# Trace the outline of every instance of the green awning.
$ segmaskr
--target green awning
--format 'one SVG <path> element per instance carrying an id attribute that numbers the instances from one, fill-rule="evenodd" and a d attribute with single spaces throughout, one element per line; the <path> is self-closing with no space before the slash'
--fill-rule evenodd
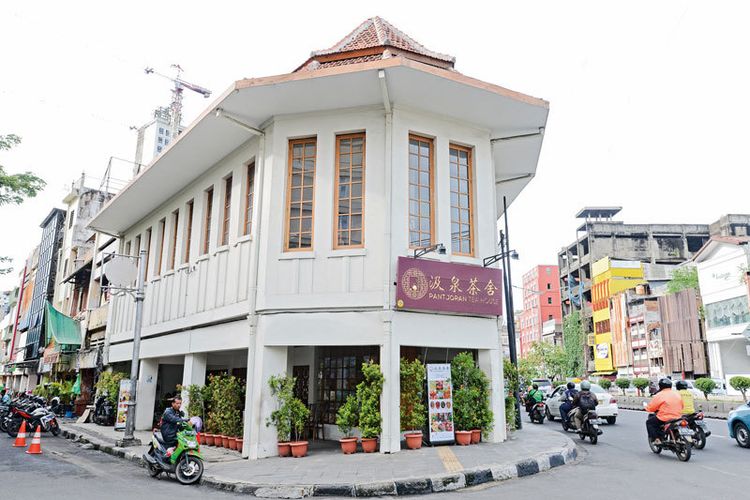
<path id="1" fill-rule="evenodd" d="M 60 346 L 81 346 L 81 335 L 79 323 L 75 320 L 65 315 L 56 309 L 48 302 L 46 302 L 46 322 L 46 342 L 48 343 L 53 340 Z"/>

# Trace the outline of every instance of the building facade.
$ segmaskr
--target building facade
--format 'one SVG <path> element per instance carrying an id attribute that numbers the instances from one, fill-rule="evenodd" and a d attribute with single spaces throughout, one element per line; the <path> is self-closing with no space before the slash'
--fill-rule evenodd
<path id="1" fill-rule="evenodd" d="M 381 405 L 383 424 L 380 452 L 399 451 L 399 360 L 401 356 L 444 362 L 460 351 L 470 350 L 493 382 L 491 403 L 496 419 L 491 441 L 504 440 L 503 394 L 499 315 L 439 310 L 411 310 L 395 297 L 402 292 L 446 301 L 467 293 L 467 302 L 499 299 L 498 284 L 455 277 L 462 272 L 481 274 L 483 257 L 498 254 L 496 224 L 503 198 L 511 202 L 535 172 L 548 103 L 466 77 L 453 70 L 454 58 L 430 51 L 380 18 L 371 18 L 330 49 L 316 52 L 292 74 L 238 81 L 92 220 L 91 227 L 121 239 L 121 251 L 134 255 L 146 249 L 147 287 L 140 358 L 138 428 L 150 428 L 156 400 L 179 384 L 204 384 L 208 372 L 232 372 L 247 381 L 243 455 L 255 458 L 276 454 L 276 433 L 264 424 L 274 405 L 268 389 L 268 377 L 285 372 L 304 381 L 306 402 L 326 423 L 325 437 L 336 438 L 335 413 L 361 377 L 361 362 L 378 361 L 385 376 Z M 105 350 L 108 363 L 125 368 L 132 358 L 133 304 L 129 297 L 115 297 L 111 303 Z M 417 271 L 399 273 L 399 264 L 411 262 L 419 249 L 436 250 L 419 259 L 431 265 L 454 266 L 454 276 L 410 282 Z"/>
<path id="2" fill-rule="evenodd" d="M 528 352 L 532 344 L 543 340 L 543 333 L 545 322 L 552 321 L 559 325 L 562 321 L 562 315 L 560 303 L 559 283 L 560 283 L 558 267 L 554 265 L 538 265 L 533 268 L 523 275 L 523 310 L 520 317 L 520 328 L 519 332 L 520 344 L 519 356 L 523 357 Z"/>

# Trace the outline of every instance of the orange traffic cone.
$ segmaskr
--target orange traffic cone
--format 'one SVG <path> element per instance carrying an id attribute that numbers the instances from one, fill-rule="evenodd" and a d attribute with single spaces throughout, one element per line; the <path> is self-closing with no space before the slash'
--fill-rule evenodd
<path id="1" fill-rule="evenodd" d="M 12 446 L 15 447 L 27 447 L 26 440 L 26 422 L 27 421 L 23 420 L 20 428 L 14 443 Z"/>
<path id="2" fill-rule="evenodd" d="M 37 428 L 32 439 L 31 444 L 29 448 L 26 452 L 28 454 L 42 454 L 41 445 L 41 433 L 40 426 L 37 426 Z"/>

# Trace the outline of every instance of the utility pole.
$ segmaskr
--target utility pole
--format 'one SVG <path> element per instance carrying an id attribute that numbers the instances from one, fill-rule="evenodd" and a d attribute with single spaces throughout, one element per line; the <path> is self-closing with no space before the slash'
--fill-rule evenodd
<path id="1" fill-rule="evenodd" d="M 503 195 L 503 213 L 505 226 L 505 230 L 501 238 L 501 252 L 503 256 L 504 277 L 507 281 L 506 304 L 508 310 L 507 317 L 507 323 L 510 359 L 513 365 L 518 369 L 518 362 L 516 348 L 516 338 L 514 312 L 512 283 L 511 272 L 511 254 L 508 235 L 508 223 L 507 204 L 506 197 Z M 519 398 L 518 387 L 514 392 L 514 397 L 516 413 L 516 422 L 518 430 L 522 428 L 522 423 Z"/>

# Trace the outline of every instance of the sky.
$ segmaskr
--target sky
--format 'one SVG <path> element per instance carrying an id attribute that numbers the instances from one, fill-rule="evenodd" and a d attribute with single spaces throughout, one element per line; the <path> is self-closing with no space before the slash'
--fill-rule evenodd
<path id="1" fill-rule="evenodd" d="M 514 264 L 514 283 L 520 286 L 522 273 L 538 264 L 555 264 L 557 251 L 575 239 L 576 212 L 585 205 L 622 205 L 620 219 L 630 223 L 710 223 L 725 213 L 750 213 L 750 173 L 747 156 L 750 76 L 748 61 L 750 5 L 742 2 L 584 2 L 536 1 L 532 2 L 352 1 L 284 2 L 163 2 L 132 0 L 127 2 L 6 2 L 0 15 L 0 134 L 15 133 L 23 138 L 22 145 L 0 155 L 0 162 L 9 173 L 31 170 L 48 181 L 44 193 L 18 207 L 0 206 L 0 254 L 14 257 L 16 272 L 42 235 L 38 226 L 53 207 L 62 207 L 62 198 L 82 172 L 101 179 L 111 157 L 133 160 L 136 134 L 129 128 L 147 123 L 154 108 L 169 104 L 171 83 L 142 71 L 148 66 L 169 74 L 173 62 L 184 68 L 183 78 L 212 90 L 216 97 L 238 79 L 287 73 L 304 61 L 312 50 L 328 48 L 367 18 L 378 14 L 432 50 L 455 56 L 458 72 L 550 101 L 550 112 L 536 177 L 508 209 L 511 245 L 521 256 Z M 185 95 L 185 122 L 190 122 L 211 102 L 196 94 Z M 12 288 L 19 280 L 17 272 L 0 277 L 0 289 Z M 127 163 L 115 160 L 113 176 L 123 179 L 129 170 Z"/>

